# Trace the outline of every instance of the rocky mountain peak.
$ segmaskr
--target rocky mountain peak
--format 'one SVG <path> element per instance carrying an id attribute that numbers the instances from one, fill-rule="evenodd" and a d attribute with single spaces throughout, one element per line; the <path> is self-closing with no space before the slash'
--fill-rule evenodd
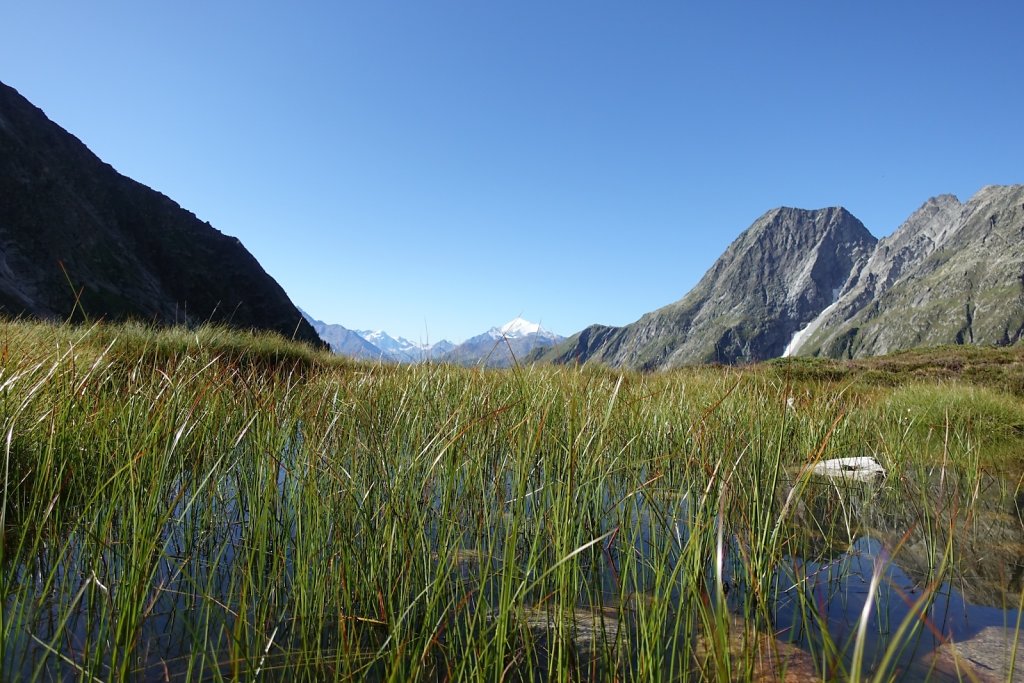
<path id="1" fill-rule="evenodd" d="M 697 362 L 739 362 L 796 354 L 859 357 L 932 344 L 967 343 L 1012 344 L 1024 338 L 1024 185 L 984 187 L 964 204 L 950 193 L 930 198 L 888 237 L 876 241 L 856 218 L 840 206 L 812 211 L 788 207 L 769 210 L 740 235 L 682 300 L 647 314 L 626 327 L 591 326 L 550 351 L 534 357 L 555 362 L 598 362 L 650 370 Z"/>
<path id="2" fill-rule="evenodd" d="M 493 327 L 486 332 L 472 337 L 452 348 L 441 357 L 444 361 L 462 365 L 482 365 L 492 367 L 509 367 L 522 361 L 533 351 L 547 348 L 562 341 L 564 338 L 545 329 L 539 324 L 517 317 L 499 327 Z"/>
<path id="3" fill-rule="evenodd" d="M 816 210 L 781 207 L 766 212 L 739 236 L 684 299 L 651 313 L 625 328 L 592 327 L 581 332 L 549 355 L 556 361 L 584 361 L 592 359 L 612 365 L 649 369 L 709 361 L 735 363 L 759 360 L 780 355 L 795 332 L 835 300 L 872 252 L 876 241 L 859 220 L 840 206 Z"/>
<path id="4" fill-rule="evenodd" d="M 862 269 L 855 272 L 834 303 L 824 309 L 792 338 L 784 351 L 783 356 L 796 354 L 819 329 L 825 329 L 851 317 L 887 290 L 901 277 L 908 265 L 918 263 L 936 250 L 955 229 L 961 205 L 956 196 L 947 194 L 930 198 L 917 210 L 891 235 L 879 241 Z"/>
<path id="5" fill-rule="evenodd" d="M 850 357 L 883 353 L 927 343 L 1008 343 L 1020 337 L 1024 328 L 1024 285 L 1014 285 L 1024 271 L 1024 186 L 986 186 L 964 204 L 951 194 L 930 198 L 891 235 L 881 240 L 859 276 L 856 286 L 844 293 L 839 301 L 809 325 L 798 343 L 791 344 L 788 352 Z"/>
<path id="6" fill-rule="evenodd" d="M 540 325 L 526 320 L 520 317 L 517 317 L 498 328 L 498 332 L 502 335 L 510 337 L 515 337 L 538 333 L 542 330 Z"/>

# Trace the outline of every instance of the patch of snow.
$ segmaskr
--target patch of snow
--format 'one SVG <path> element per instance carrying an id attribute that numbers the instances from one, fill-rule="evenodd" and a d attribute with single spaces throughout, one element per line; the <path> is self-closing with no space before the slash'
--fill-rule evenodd
<path id="1" fill-rule="evenodd" d="M 401 336 L 395 339 L 395 340 L 400 348 L 407 349 L 422 349 L 423 345 L 411 341 Z"/>
<path id="2" fill-rule="evenodd" d="M 447 340 L 441 340 L 431 344 L 423 342 L 416 342 L 400 336 L 396 338 L 381 330 L 356 330 L 355 333 L 378 348 L 386 355 L 400 363 L 414 363 L 426 360 L 444 353 L 455 346 Z"/>
<path id="3" fill-rule="evenodd" d="M 539 333 L 541 330 L 541 325 L 530 322 L 520 317 L 517 317 L 498 328 L 499 335 L 515 338 Z"/>
<path id="4" fill-rule="evenodd" d="M 806 340 L 818 329 L 826 317 L 838 304 L 838 299 L 828 306 L 817 316 L 804 327 L 795 333 L 783 352 L 782 357 L 789 357 L 795 354 Z"/>

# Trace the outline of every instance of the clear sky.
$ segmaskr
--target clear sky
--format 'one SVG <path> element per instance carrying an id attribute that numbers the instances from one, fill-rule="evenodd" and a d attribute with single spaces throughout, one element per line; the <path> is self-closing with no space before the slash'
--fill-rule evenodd
<path id="1" fill-rule="evenodd" d="M 161 191 L 224 232 L 238 237 L 302 308 L 324 321 L 422 339 L 458 341 L 521 314 L 565 335 L 592 323 L 623 324 L 684 295 L 737 235 L 770 207 L 845 205 L 878 237 L 887 234 L 930 196 L 951 191 L 964 200 L 986 184 L 1024 183 L 1024 3 L 1014 0 L 692 2 L 367 0 L 335 2 L 41 0 L 5 3 L 0 31 L 0 80 L 14 87 L 121 172 Z"/>

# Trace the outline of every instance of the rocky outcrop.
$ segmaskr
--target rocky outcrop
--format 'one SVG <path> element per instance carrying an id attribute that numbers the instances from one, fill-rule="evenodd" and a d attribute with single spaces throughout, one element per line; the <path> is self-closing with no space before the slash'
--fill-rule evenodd
<path id="1" fill-rule="evenodd" d="M 959 201 L 953 195 L 943 195 L 929 200 L 889 237 L 881 239 L 859 275 L 851 279 L 850 286 L 842 292 L 836 302 L 824 310 L 797 333 L 784 350 L 783 356 L 794 355 L 807 345 L 807 341 L 821 329 L 828 329 L 850 318 L 885 292 L 909 269 L 934 252 L 940 242 L 944 239 L 961 207 Z"/>
<path id="2" fill-rule="evenodd" d="M 682 300 L 646 315 L 634 323 L 623 327 L 591 326 L 548 353 L 531 357 L 564 363 L 596 361 L 615 367 L 655 369 L 700 362 L 738 363 L 761 360 L 781 355 L 794 334 L 833 302 L 845 290 L 851 288 L 877 242 L 861 223 L 843 208 L 812 210 L 777 208 L 763 215 L 738 237 L 699 282 Z"/>
<path id="3" fill-rule="evenodd" d="M 926 663 L 938 673 L 945 674 L 948 680 L 963 680 L 981 683 L 1024 683 L 1024 656 L 1022 652 L 1022 637 L 1020 631 L 1014 627 L 988 626 L 969 638 L 944 644 L 926 659 Z"/>
<path id="4" fill-rule="evenodd" d="M 790 351 L 799 354 L 850 358 L 877 355 L 915 347 L 942 344 L 1011 344 L 1024 337 L 1024 186 L 986 186 L 964 205 L 948 194 L 929 200 L 889 237 L 881 240 L 854 287 L 843 293 L 838 303 L 809 324 L 810 331 Z"/>
<path id="5" fill-rule="evenodd" d="M 23 315 L 61 320 L 136 319 L 159 324 L 223 323 L 234 327 L 270 330 L 320 346 L 324 344 L 283 291 L 236 238 L 223 234 L 163 195 L 116 172 L 14 90 L 0 82 L 0 313 L 9 316 Z"/>

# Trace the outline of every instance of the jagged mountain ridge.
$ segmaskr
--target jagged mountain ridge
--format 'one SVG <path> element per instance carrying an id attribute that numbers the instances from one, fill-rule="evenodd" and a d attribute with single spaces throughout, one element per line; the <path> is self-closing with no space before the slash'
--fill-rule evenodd
<path id="1" fill-rule="evenodd" d="M 314 318 L 300 309 L 305 319 L 309 322 L 320 337 L 330 348 L 335 354 L 361 360 L 391 360 L 384 351 L 369 342 L 356 332 L 337 324 L 329 324 Z"/>
<path id="2" fill-rule="evenodd" d="M 544 354 L 533 354 L 530 359 L 544 359 L 559 363 L 596 361 L 615 367 L 654 369 L 701 362 L 735 363 L 761 360 L 781 355 L 794 333 L 836 300 L 840 292 L 848 288 L 874 248 L 876 240 L 858 220 L 841 207 L 811 210 L 782 207 L 767 212 L 746 229 L 727 249 L 692 290 L 679 301 L 652 312 L 625 327 L 591 326 Z"/>
<path id="3" fill-rule="evenodd" d="M 162 194 L 118 173 L 11 87 L 0 82 L 0 313 L 9 316 L 26 315 L 51 319 L 136 319 L 159 324 L 223 323 L 234 327 L 270 330 L 321 346 L 322 342 L 285 293 L 235 237 L 224 235 Z"/>
<path id="4" fill-rule="evenodd" d="M 889 289 L 902 275 L 907 268 L 911 268 L 921 260 L 931 254 L 949 230 L 955 215 L 960 209 L 960 203 L 954 195 L 941 195 L 930 199 L 891 235 L 880 240 L 861 272 L 840 295 L 836 301 L 821 312 L 793 337 L 782 356 L 794 355 L 810 336 L 823 326 L 828 327 L 836 321 L 845 320 Z"/>
<path id="5" fill-rule="evenodd" d="M 445 339 L 432 344 L 417 343 L 400 336 L 396 338 L 381 330 L 355 330 L 357 334 L 384 353 L 389 360 L 401 363 L 414 363 L 438 359 L 456 346 Z"/>
<path id="6" fill-rule="evenodd" d="M 790 350 L 798 354 L 853 358 L 887 353 L 910 347 L 951 343 L 1011 344 L 1024 337 L 1024 185 L 985 187 L 963 204 L 949 194 L 930 199 L 890 236 L 880 241 L 861 278 L 861 286 L 844 293 L 833 310 L 826 311 L 811 322 L 803 339 Z"/>
<path id="7" fill-rule="evenodd" d="M 432 344 L 417 344 L 402 337 L 395 338 L 382 331 L 351 330 L 341 325 L 324 323 L 303 312 L 305 317 L 335 353 L 356 359 L 382 361 L 408 364 L 429 361 L 437 361 L 467 366 L 508 367 L 522 360 L 533 350 L 547 348 L 561 341 L 565 338 L 549 331 L 541 326 L 518 317 L 501 326 L 496 326 L 457 345 L 445 340 Z"/>
<path id="8" fill-rule="evenodd" d="M 303 310 L 302 314 L 335 354 L 359 360 L 380 361 L 392 363 L 415 363 L 431 360 L 435 360 L 452 349 L 454 345 L 445 340 L 432 344 L 416 344 L 401 337 L 396 339 L 382 331 L 351 330 L 339 324 L 329 324 L 314 318 Z"/>
<path id="9" fill-rule="evenodd" d="M 461 365 L 480 365 L 497 368 L 510 367 L 524 360 L 532 351 L 548 348 L 562 341 L 565 338 L 543 328 L 540 324 L 530 322 L 518 317 L 499 327 L 493 327 L 486 332 L 468 339 L 441 357 L 443 361 Z"/>

